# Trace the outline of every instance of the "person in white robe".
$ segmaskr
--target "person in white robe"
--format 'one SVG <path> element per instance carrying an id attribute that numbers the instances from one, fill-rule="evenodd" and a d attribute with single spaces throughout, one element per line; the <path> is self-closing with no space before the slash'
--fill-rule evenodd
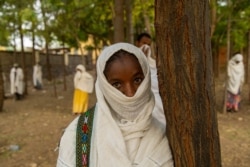
<path id="1" fill-rule="evenodd" d="M 73 114 L 80 114 L 84 112 L 88 109 L 89 97 L 89 93 L 92 93 L 93 91 L 94 83 L 94 79 L 91 74 L 86 71 L 85 67 L 81 64 L 80 64 L 76 66 L 76 72 L 74 78 L 74 89 L 73 108 Z"/>
<path id="2" fill-rule="evenodd" d="M 92 132 L 90 154 L 90 167 L 174 167 L 171 150 L 166 136 L 165 127 L 159 120 L 152 116 L 153 109 L 155 108 L 155 103 L 154 94 L 151 89 L 150 68 L 147 62 L 147 59 L 141 50 L 136 46 L 126 43 L 117 43 L 105 48 L 102 52 L 97 61 L 97 78 L 95 86 L 97 101 L 95 108 Z M 124 95 L 121 91 L 114 87 L 108 82 L 104 73 L 106 63 L 114 54 L 121 50 L 123 50 L 135 56 L 138 60 L 145 77 L 132 97 Z M 59 147 L 59 153 L 57 161 L 57 167 L 76 167 L 76 134 L 77 124 L 79 117 L 76 117 L 66 129 L 61 139 Z"/>
<path id="3" fill-rule="evenodd" d="M 43 75 L 42 71 L 42 67 L 38 61 L 33 67 L 33 82 L 34 88 L 38 90 L 42 89 L 43 84 L 42 79 L 42 73 Z"/>
<path id="4" fill-rule="evenodd" d="M 162 101 L 159 90 L 158 82 L 158 78 L 156 62 L 154 58 L 152 57 L 151 46 L 150 48 L 151 42 L 151 36 L 147 33 L 143 33 L 139 34 L 136 40 L 136 46 L 140 48 L 143 52 L 147 58 L 150 67 L 151 75 L 151 88 L 155 96 L 155 104 L 156 102 L 155 108 L 153 112 L 153 116 L 157 118 L 158 120 L 164 124 L 166 124 L 166 120 L 163 106 Z"/>
<path id="5" fill-rule="evenodd" d="M 16 101 L 17 100 L 21 100 L 23 98 L 24 88 L 24 80 L 23 82 L 24 77 L 23 70 L 22 71 L 21 66 L 20 68 L 16 62 L 12 68 L 11 67 L 10 78 L 10 93 L 15 96 Z"/>
<path id="6" fill-rule="evenodd" d="M 245 75 L 244 68 L 243 57 L 241 54 L 237 53 L 229 60 L 227 70 L 227 77 L 228 75 L 227 84 L 227 101 L 226 105 L 227 107 L 227 111 L 238 111 L 239 107 L 239 104 L 241 100 L 241 93 L 242 87 L 244 83 L 244 79 Z"/>

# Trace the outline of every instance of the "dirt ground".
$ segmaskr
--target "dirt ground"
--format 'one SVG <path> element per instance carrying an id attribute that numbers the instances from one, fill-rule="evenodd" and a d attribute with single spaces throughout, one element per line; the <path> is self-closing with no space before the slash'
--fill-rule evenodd
<path id="1" fill-rule="evenodd" d="M 56 82 L 56 91 L 55 91 L 52 83 L 44 82 L 44 90 L 40 91 L 36 91 L 30 86 L 28 89 L 28 95 L 21 101 L 16 101 L 11 98 L 6 99 L 4 103 L 4 111 L 0 113 L 0 167 L 55 167 L 58 151 L 55 151 L 63 130 L 75 117 L 71 112 L 73 92 L 72 82 L 74 77 L 70 76 L 67 79 L 67 90 L 64 90 L 64 85 L 62 81 L 58 79 Z M 221 146 L 222 164 L 223 167 L 250 167 L 250 106 L 247 95 L 248 87 L 245 85 L 243 92 L 243 102 L 242 100 L 240 111 L 236 113 L 228 113 L 222 114 L 221 112 L 224 90 L 223 76 L 221 79 L 217 79 L 215 83 L 216 87 L 216 108 L 218 111 L 218 120 Z M 91 94 L 90 102 L 90 106 L 93 106 L 96 100 L 94 94 Z M 17 151 L 11 150 L 13 146 L 17 145 L 19 147 Z"/>

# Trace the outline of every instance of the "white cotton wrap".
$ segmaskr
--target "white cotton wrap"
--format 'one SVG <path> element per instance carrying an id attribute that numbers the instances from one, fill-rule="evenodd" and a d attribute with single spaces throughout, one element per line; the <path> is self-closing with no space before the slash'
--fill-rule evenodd
<path id="1" fill-rule="evenodd" d="M 244 71 L 243 56 L 241 54 L 237 54 L 229 60 L 227 73 L 228 77 L 227 90 L 233 94 L 237 95 L 239 91 L 244 82 Z M 240 63 L 236 63 L 237 60 Z"/>
<path id="2" fill-rule="evenodd" d="M 86 71 L 85 67 L 81 64 L 78 64 L 76 68 L 76 72 L 74 78 L 74 85 L 75 89 L 79 89 L 83 91 L 88 93 L 92 93 L 93 91 L 94 84 L 94 80 L 92 76 Z"/>
<path id="3" fill-rule="evenodd" d="M 173 167 L 173 161 L 167 138 L 165 135 L 165 126 L 152 116 L 152 112 L 154 107 L 154 96 L 151 90 L 150 83 L 150 70 L 146 58 L 140 49 L 130 44 L 124 43 L 118 43 L 104 49 L 97 61 L 97 80 L 95 85 L 97 101 L 95 112 L 92 132 L 90 156 L 90 167 Z M 133 97 L 127 97 L 108 83 L 103 73 L 106 62 L 113 54 L 121 49 L 125 50 L 135 55 L 138 59 L 143 71 L 145 78 L 137 90 Z M 67 128 L 60 142 L 59 155 L 57 163 L 57 167 L 75 167 L 75 147 L 76 143 L 75 139 L 77 122 L 78 118 L 76 118 Z M 119 118 L 115 115 L 119 115 Z"/>
<path id="4" fill-rule="evenodd" d="M 158 79 L 157 69 L 156 62 L 152 57 L 151 54 L 151 49 L 149 45 L 145 44 L 140 47 L 140 48 L 146 55 L 148 63 L 150 68 L 151 78 L 151 88 L 154 94 L 155 98 L 155 107 L 153 111 L 152 115 L 162 123 L 165 125 L 166 125 L 166 120 L 163 107 L 162 101 L 159 90 Z"/>
<path id="5" fill-rule="evenodd" d="M 131 44 L 119 43 L 104 49 L 97 62 L 97 80 L 95 85 L 98 104 L 97 105 L 94 126 L 96 127 L 93 132 L 91 155 L 91 166 L 96 167 L 126 167 L 135 166 L 152 167 L 154 162 L 150 162 L 149 158 L 155 149 L 159 148 L 160 143 L 165 140 L 165 147 L 161 149 L 170 151 L 167 142 L 163 129 L 160 125 L 158 128 L 152 119 L 152 112 L 155 104 L 153 94 L 151 90 L 150 69 L 145 56 L 141 50 Z M 133 97 L 127 97 L 108 83 L 103 73 L 107 61 L 113 54 L 121 49 L 125 50 L 135 55 L 141 65 L 145 77 L 138 89 Z M 112 112 L 114 112 L 124 119 L 119 120 L 113 116 Z M 170 158 L 168 156 L 163 154 L 162 158 L 166 159 Z"/>

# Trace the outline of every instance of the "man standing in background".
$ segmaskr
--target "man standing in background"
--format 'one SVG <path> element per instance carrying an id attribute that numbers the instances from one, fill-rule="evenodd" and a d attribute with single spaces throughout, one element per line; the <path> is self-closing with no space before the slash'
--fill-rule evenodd
<path id="1" fill-rule="evenodd" d="M 12 68 L 10 74 L 10 90 L 11 94 L 15 96 L 15 100 L 21 100 L 23 98 L 24 88 L 24 84 L 23 80 L 24 78 L 23 71 L 20 66 L 16 63 L 15 63 Z"/>
<path id="2" fill-rule="evenodd" d="M 156 62 L 154 58 L 152 58 L 151 49 L 150 45 L 151 45 L 152 38 L 151 37 L 148 33 L 144 32 L 144 33 L 139 34 L 136 39 L 136 46 L 140 48 L 144 53 L 147 58 L 149 66 L 150 66 L 151 78 L 151 88 L 155 96 L 155 108 L 152 114 L 154 117 L 158 119 L 161 123 L 166 124 L 166 121 L 163 106 L 161 97 L 159 92 L 158 79 L 157 71 Z"/>

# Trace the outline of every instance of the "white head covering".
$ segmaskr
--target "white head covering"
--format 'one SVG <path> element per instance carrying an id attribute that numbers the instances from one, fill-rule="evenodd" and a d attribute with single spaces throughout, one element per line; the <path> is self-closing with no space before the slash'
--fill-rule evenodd
<path id="1" fill-rule="evenodd" d="M 233 60 L 241 62 L 243 61 L 243 56 L 241 54 L 237 54 L 231 59 Z"/>
<path id="2" fill-rule="evenodd" d="M 173 167 L 173 162 L 170 148 L 169 147 L 164 128 L 161 123 L 154 119 L 151 115 L 154 105 L 154 97 L 150 88 L 150 73 L 146 58 L 140 49 L 130 44 L 124 43 L 118 43 L 104 49 L 104 50 L 99 57 L 97 64 L 97 79 L 95 87 L 97 99 L 93 124 L 92 131 L 90 154 L 90 167 L 151 167 L 156 166 Z M 127 97 L 110 85 L 107 81 L 103 73 L 107 60 L 115 53 L 122 49 L 136 56 L 140 63 L 145 77 L 138 89 L 133 97 Z M 75 166 L 75 151 L 77 119 L 70 124 L 70 125 L 66 130 L 61 140 L 57 167 Z M 121 115 L 122 119 L 118 119 L 115 115 Z M 122 112 L 126 112 L 123 116 Z"/>
<path id="3" fill-rule="evenodd" d="M 80 64 L 76 66 L 76 70 L 80 70 L 81 72 L 85 72 L 86 71 L 85 67 L 81 64 Z"/>
<path id="4" fill-rule="evenodd" d="M 244 82 L 244 71 L 243 56 L 240 54 L 236 54 L 230 59 L 228 63 L 228 67 L 227 71 L 228 77 L 227 90 L 233 94 L 237 95 L 241 87 Z"/>
<path id="5" fill-rule="evenodd" d="M 88 93 L 92 93 L 94 85 L 94 80 L 91 74 L 88 73 L 85 68 L 82 64 L 78 64 L 76 68 L 76 72 L 74 78 L 74 85 L 76 89 L 79 89 L 83 91 Z"/>
<path id="6" fill-rule="evenodd" d="M 96 89 L 98 102 L 103 101 L 100 97 L 104 96 L 105 102 L 107 102 L 112 109 L 123 118 L 128 119 L 135 119 L 136 117 L 145 105 L 145 101 L 146 102 L 152 101 L 152 94 L 150 90 L 151 85 L 150 76 L 150 70 L 146 58 L 141 50 L 134 46 L 130 44 L 124 43 L 120 43 L 113 45 L 104 49 L 97 62 L 97 74 Z M 143 81 L 136 92 L 136 94 L 132 97 L 128 97 L 108 83 L 105 76 L 103 72 L 107 61 L 112 55 L 121 49 L 129 52 L 135 55 L 140 63 L 145 77 Z"/>
<path id="7" fill-rule="evenodd" d="M 151 90 L 150 79 L 150 69 L 145 56 L 141 50 L 133 45 L 126 43 L 118 43 L 105 48 L 99 57 L 97 63 L 97 78 L 95 86 L 97 99 L 97 107 L 95 117 L 96 128 L 94 130 L 93 135 L 95 144 L 91 144 L 97 147 L 92 147 L 91 154 L 98 154 L 98 161 L 106 161 L 105 157 L 112 151 L 117 157 L 113 159 L 117 164 L 117 158 L 121 158 L 121 164 L 131 164 L 138 150 L 140 143 L 140 139 L 144 136 L 144 132 L 150 128 L 152 113 L 154 106 L 154 97 Z M 136 56 L 142 68 L 145 77 L 138 89 L 133 97 L 128 97 L 108 83 L 108 82 L 103 72 L 107 61 L 111 56 L 119 50 L 124 50 Z M 113 115 L 119 115 L 117 117 Z M 110 157 L 109 161 L 112 161 Z"/>

